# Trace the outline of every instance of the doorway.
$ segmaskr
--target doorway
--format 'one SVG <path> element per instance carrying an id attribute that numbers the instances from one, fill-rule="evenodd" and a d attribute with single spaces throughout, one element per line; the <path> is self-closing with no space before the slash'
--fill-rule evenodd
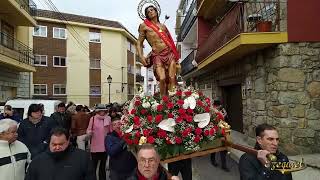
<path id="1" fill-rule="evenodd" d="M 221 89 L 222 87 L 223 106 L 225 107 L 228 116 L 226 120 L 231 126 L 231 129 L 243 133 L 243 110 L 242 99 L 241 88 L 241 84 L 236 84 L 234 85 L 222 86 Z"/>

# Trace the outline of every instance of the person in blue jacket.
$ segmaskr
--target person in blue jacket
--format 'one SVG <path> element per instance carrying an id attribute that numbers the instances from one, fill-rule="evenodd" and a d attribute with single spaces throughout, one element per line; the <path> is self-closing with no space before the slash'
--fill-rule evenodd
<path id="1" fill-rule="evenodd" d="M 110 179 L 113 180 L 125 180 L 132 175 L 137 166 L 137 162 L 136 159 L 133 154 L 129 151 L 128 151 L 126 142 L 118 135 L 121 134 L 120 128 L 121 124 L 121 118 L 119 115 L 115 115 L 117 116 L 112 117 L 112 125 L 113 131 L 108 134 L 105 139 L 105 145 L 107 154 L 110 156 L 109 163 L 110 175 Z"/>
<path id="2" fill-rule="evenodd" d="M 21 118 L 16 114 L 14 114 L 14 111 L 10 105 L 5 105 L 4 108 L 4 112 L 0 114 L 0 120 L 5 119 L 11 119 L 17 122 L 18 123 L 22 122 L 21 121 Z"/>

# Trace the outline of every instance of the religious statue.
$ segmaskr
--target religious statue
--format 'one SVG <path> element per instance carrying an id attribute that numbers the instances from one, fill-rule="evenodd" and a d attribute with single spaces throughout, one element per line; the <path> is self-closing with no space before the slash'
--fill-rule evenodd
<path id="1" fill-rule="evenodd" d="M 137 52 L 142 64 L 146 67 L 150 67 L 153 66 L 155 78 L 159 81 L 160 93 L 161 96 L 168 95 L 168 91 L 173 91 L 176 87 L 176 77 L 180 70 L 179 58 L 180 57 L 173 40 L 167 28 L 164 24 L 160 23 L 159 18 L 161 10 L 159 4 L 154 0 L 142 0 L 139 5 L 138 9 L 139 15 L 144 22 L 140 24 L 139 29 L 139 35 L 137 45 Z M 143 53 L 143 43 L 145 38 L 151 46 L 152 50 L 146 58 Z M 147 6 L 142 14 L 142 6 L 147 3 L 151 3 L 152 5 Z"/>

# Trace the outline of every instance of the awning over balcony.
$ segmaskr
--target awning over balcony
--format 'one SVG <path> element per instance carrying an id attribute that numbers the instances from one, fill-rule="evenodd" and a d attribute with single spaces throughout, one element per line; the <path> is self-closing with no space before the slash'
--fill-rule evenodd
<path id="1" fill-rule="evenodd" d="M 31 0 L 1 0 L 0 11 L 2 16 L 4 16 L 6 20 L 10 22 L 12 24 L 19 26 L 35 26 L 37 25 L 36 20 L 32 17 L 35 16 L 37 11 L 37 7 L 35 3 Z"/>

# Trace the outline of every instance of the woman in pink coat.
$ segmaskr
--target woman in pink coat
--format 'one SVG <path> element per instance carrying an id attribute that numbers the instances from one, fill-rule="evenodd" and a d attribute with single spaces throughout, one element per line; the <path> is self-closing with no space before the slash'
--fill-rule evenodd
<path id="1" fill-rule="evenodd" d="M 104 145 L 104 141 L 105 137 L 108 133 L 112 131 L 111 123 L 111 119 L 107 114 L 106 110 L 107 112 L 106 106 L 102 104 L 98 104 L 95 109 L 96 114 L 92 117 L 91 118 L 87 129 L 87 133 L 91 138 L 90 150 L 95 169 L 96 170 L 97 170 L 97 166 L 99 161 L 100 161 L 99 172 L 99 180 L 106 180 L 106 167 L 107 155 L 106 150 Z"/>

